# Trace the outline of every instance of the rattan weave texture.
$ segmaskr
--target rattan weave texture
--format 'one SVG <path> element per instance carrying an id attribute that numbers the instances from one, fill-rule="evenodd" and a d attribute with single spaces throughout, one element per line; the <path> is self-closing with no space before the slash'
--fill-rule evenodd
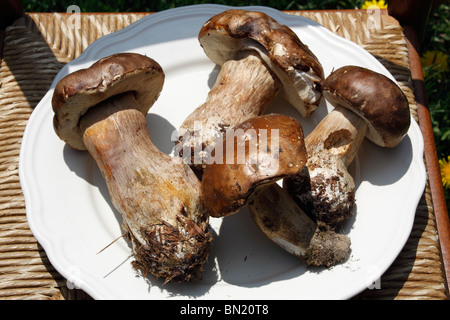
<path id="1" fill-rule="evenodd" d="M 147 15 L 149 13 L 109 14 L 82 14 L 79 21 L 74 22 L 71 14 L 45 13 L 27 13 L 6 30 L 3 54 L 0 69 L 0 299 L 83 299 L 89 297 L 79 290 L 69 290 L 66 281 L 51 265 L 44 251 L 33 236 L 27 224 L 25 205 L 18 174 L 19 151 L 24 130 L 33 109 L 48 90 L 54 77 L 64 64 L 79 56 L 87 46 L 100 37 L 123 28 Z M 413 231 L 403 251 L 373 289 L 367 289 L 354 299 L 447 299 L 440 257 L 440 251 L 430 192 L 428 185 L 418 206 Z M 408 97 L 412 115 L 418 121 L 411 80 L 406 42 L 401 27 L 396 20 L 388 16 L 358 11 L 307 11 L 290 13 L 304 16 L 320 23 L 331 31 L 360 45 L 377 58 L 394 76 Z M 79 22 L 77 29 L 69 27 Z"/>

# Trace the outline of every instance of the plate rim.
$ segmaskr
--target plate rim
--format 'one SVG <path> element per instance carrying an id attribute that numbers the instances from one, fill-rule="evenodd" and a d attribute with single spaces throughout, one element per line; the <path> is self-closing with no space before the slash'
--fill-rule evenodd
<path id="1" fill-rule="evenodd" d="M 38 225 L 33 219 L 35 216 L 35 212 L 40 210 L 40 199 L 35 196 L 36 190 L 38 190 L 37 183 L 27 176 L 27 166 L 29 163 L 25 157 L 30 139 L 32 139 L 31 134 L 32 126 L 34 122 L 38 121 L 39 117 L 44 117 L 45 110 L 41 110 L 46 106 L 44 102 L 48 100 L 53 91 L 55 85 L 61 77 L 68 73 L 68 68 L 73 64 L 78 62 L 89 61 L 95 53 L 94 49 L 104 43 L 108 42 L 111 38 L 118 37 L 144 24 L 149 20 L 162 19 L 166 19 L 172 15 L 183 14 L 200 9 L 211 10 L 212 14 L 221 11 L 232 8 L 236 8 L 248 10 L 258 10 L 275 15 L 279 15 L 287 19 L 295 20 L 300 19 L 319 27 L 330 36 L 338 39 L 347 43 L 361 51 L 366 52 L 363 48 L 347 39 L 340 37 L 313 20 L 300 16 L 288 14 L 270 7 L 255 6 L 233 7 L 233 6 L 209 4 L 202 4 L 179 7 L 151 14 L 142 18 L 129 26 L 100 38 L 92 43 L 81 55 L 64 66 L 57 74 L 52 82 L 49 90 L 44 96 L 35 108 L 28 121 L 24 133 L 20 150 L 19 159 L 19 176 L 25 200 L 26 214 L 29 225 L 33 234 L 44 249 L 51 263 L 59 273 L 72 282 L 77 283 L 77 287 L 85 291 L 94 298 L 98 299 L 102 298 L 97 290 L 90 285 L 83 277 L 75 277 L 66 271 L 55 256 L 55 247 L 48 238 L 40 232 Z M 414 145 L 413 154 L 413 160 L 419 160 L 414 157 L 415 152 L 423 156 L 423 138 L 415 121 L 412 121 L 412 126 L 419 140 L 419 145 Z M 424 161 L 415 164 L 421 169 L 422 175 L 418 178 L 425 189 L 426 178 Z M 397 252 L 383 272 L 383 274 L 396 258 L 407 241 L 407 236 Z M 347 296 L 342 296 L 343 300 L 349 298 L 359 293 L 363 288 L 358 292 L 349 293 Z M 409 231 L 410 235 L 414 221 L 414 217 L 406 227 Z M 420 195 L 416 201 L 412 201 L 411 205 L 416 209 L 420 199 Z M 376 61 L 389 75 L 393 78 L 389 71 L 380 63 Z"/>

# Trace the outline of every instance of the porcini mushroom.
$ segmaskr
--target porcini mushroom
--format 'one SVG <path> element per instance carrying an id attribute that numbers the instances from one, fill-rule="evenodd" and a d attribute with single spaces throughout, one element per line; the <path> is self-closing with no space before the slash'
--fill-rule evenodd
<path id="1" fill-rule="evenodd" d="M 151 140 L 146 125 L 146 114 L 158 97 L 164 83 L 164 72 L 157 62 L 143 55 L 131 53 L 119 53 L 99 60 L 86 69 L 77 70 L 63 78 L 55 87 L 52 103 L 54 112 L 54 128 L 59 137 L 72 147 L 81 150 L 88 150 L 96 162 L 105 180 L 113 204 L 123 218 L 122 226 L 130 238 L 135 260 L 132 265 L 144 274 L 150 273 L 169 282 L 187 281 L 196 278 L 202 270 L 207 259 L 210 236 L 208 229 L 208 218 L 202 206 L 201 197 L 200 182 L 190 168 L 177 157 L 173 158 L 157 149 Z"/>
<path id="2" fill-rule="evenodd" d="M 190 114 L 179 129 L 179 139 L 174 150 L 189 162 L 200 178 L 204 167 L 204 161 L 214 147 L 214 140 L 222 135 L 226 128 L 231 128 L 248 119 L 263 114 L 269 104 L 279 92 L 305 117 L 310 115 L 317 107 L 322 99 L 320 83 L 323 79 L 323 72 L 321 64 L 315 56 L 290 28 L 280 24 L 264 13 L 232 9 L 214 16 L 205 23 L 199 32 L 198 39 L 207 56 L 221 68 L 216 81 L 205 102 Z"/>
<path id="3" fill-rule="evenodd" d="M 270 114 L 256 117 L 247 120 L 227 131 L 221 143 L 217 143 L 214 155 L 216 161 L 207 165 L 204 171 L 202 182 L 202 192 L 205 206 L 209 215 L 213 217 L 224 217 L 235 213 L 245 206 L 256 190 L 269 185 L 282 178 L 296 174 L 302 169 L 306 162 L 306 151 L 305 151 L 303 130 L 299 122 L 293 118 L 284 115 Z"/>
<path id="4" fill-rule="evenodd" d="M 303 171 L 294 177 L 290 177 L 284 180 L 284 186 L 288 192 L 299 204 L 305 211 L 313 214 L 319 222 L 334 227 L 346 220 L 352 215 L 355 199 L 355 187 L 353 179 L 347 170 L 348 165 L 352 162 L 365 136 L 377 145 L 388 148 L 392 148 L 399 144 L 409 129 L 411 118 L 407 99 L 400 87 L 393 81 L 382 74 L 357 66 L 344 66 L 331 73 L 323 83 L 323 93 L 325 98 L 335 107 L 305 139 L 306 148 L 308 153 L 308 161 Z"/>
<path id="5" fill-rule="evenodd" d="M 289 253 L 301 258 L 310 266 L 321 266 L 330 267 L 345 260 L 349 256 L 351 240 L 345 235 L 337 233 L 331 230 L 322 230 L 312 218 L 308 216 L 288 194 L 282 187 L 275 183 L 267 187 L 256 192 L 248 206 L 252 219 L 261 231 L 272 241 Z"/>

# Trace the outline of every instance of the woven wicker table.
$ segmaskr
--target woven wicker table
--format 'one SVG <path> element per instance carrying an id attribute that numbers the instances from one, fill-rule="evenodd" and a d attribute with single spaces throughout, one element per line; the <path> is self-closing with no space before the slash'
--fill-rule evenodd
<path id="1" fill-rule="evenodd" d="M 67 29 L 69 14 L 47 13 L 26 13 L 5 30 L 0 73 L 0 280 L 0 299 L 84 299 L 89 298 L 83 291 L 68 289 L 66 280 L 52 267 L 45 252 L 33 236 L 27 224 L 25 205 L 18 174 L 19 151 L 24 130 L 33 109 L 48 90 L 54 77 L 64 64 L 79 56 L 87 46 L 100 37 L 123 28 L 149 14 L 145 13 L 109 14 L 81 14 L 81 29 Z M 446 263 L 446 244 L 442 244 L 442 237 L 439 233 L 439 224 L 435 216 L 435 210 L 429 180 L 418 207 L 413 230 L 402 252 L 380 280 L 380 289 L 367 289 L 354 299 L 448 299 Z M 322 11 L 288 12 L 315 20 L 333 32 L 360 45 L 377 58 L 395 77 L 409 99 L 411 112 L 415 120 L 420 122 L 411 73 L 410 46 L 398 21 L 383 12 L 380 18 L 380 24 L 375 28 L 369 28 L 370 12 L 352 11 Z"/>

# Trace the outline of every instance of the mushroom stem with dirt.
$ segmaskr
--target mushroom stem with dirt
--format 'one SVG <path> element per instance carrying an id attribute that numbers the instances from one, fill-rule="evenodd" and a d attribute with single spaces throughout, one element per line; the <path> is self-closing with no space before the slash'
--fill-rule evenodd
<path id="1" fill-rule="evenodd" d="M 275 183 L 268 187 L 257 192 L 248 205 L 252 219 L 265 236 L 289 253 L 301 258 L 310 266 L 320 266 L 331 267 L 343 261 L 349 256 L 351 241 L 346 235 L 337 233 L 331 230 L 322 230 L 313 219 L 304 212 L 282 187 Z"/>
<path id="2" fill-rule="evenodd" d="M 264 113 L 269 104 L 279 92 L 306 118 L 318 107 L 322 97 L 320 83 L 323 79 L 323 72 L 321 64 L 315 56 L 290 28 L 280 24 L 264 13 L 241 10 L 228 10 L 210 18 L 199 31 L 198 39 L 208 58 L 221 67 L 215 83 L 209 93 L 205 102 L 191 113 L 179 128 L 179 138 L 174 151 L 182 156 L 200 177 L 204 168 L 204 163 L 214 146 L 214 141 L 228 129 L 246 120 Z"/>
<path id="3" fill-rule="evenodd" d="M 355 185 L 352 177 L 347 170 L 348 165 L 353 161 L 362 142 L 365 137 L 381 147 L 392 148 L 399 144 L 409 129 L 411 118 L 407 99 L 403 92 L 397 84 L 386 76 L 368 69 L 356 66 L 345 66 L 334 71 L 323 81 L 323 95 L 335 107 L 305 139 L 306 148 L 308 153 L 308 162 L 300 174 L 284 180 L 283 185 L 304 211 L 314 216 L 319 223 L 334 228 L 349 218 L 353 213 L 355 198 Z"/>
<path id="4" fill-rule="evenodd" d="M 266 187 L 280 179 L 297 174 L 304 167 L 307 158 L 304 142 L 303 130 L 299 122 L 295 119 L 284 115 L 274 114 L 257 116 L 244 121 L 228 131 L 223 138 L 219 140 L 214 151 L 215 162 L 207 165 L 204 171 L 202 182 L 202 191 L 205 207 L 209 215 L 213 217 L 224 217 L 236 213 L 248 203 L 256 191 Z"/>
<path id="5" fill-rule="evenodd" d="M 134 258 L 133 266 L 144 274 L 149 273 L 163 278 L 165 282 L 176 282 L 187 281 L 198 277 L 207 259 L 210 239 L 208 218 L 203 207 L 201 199 L 200 181 L 188 166 L 181 159 L 164 154 L 152 143 L 147 129 L 146 114 L 158 97 L 164 83 L 164 73 L 160 65 L 153 60 L 140 54 L 128 53 L 119 53 L 99 60 L 88 68 L 79 70 L 68 75 L 59 82 L 55 88 L 52 102 L 54 113 L 54 128 L 59 137 L 74 149 L 87 150 L 95 160 L 106 183 L 113 204 L 122 216 L 122 226 L 131 241 Z"/>

